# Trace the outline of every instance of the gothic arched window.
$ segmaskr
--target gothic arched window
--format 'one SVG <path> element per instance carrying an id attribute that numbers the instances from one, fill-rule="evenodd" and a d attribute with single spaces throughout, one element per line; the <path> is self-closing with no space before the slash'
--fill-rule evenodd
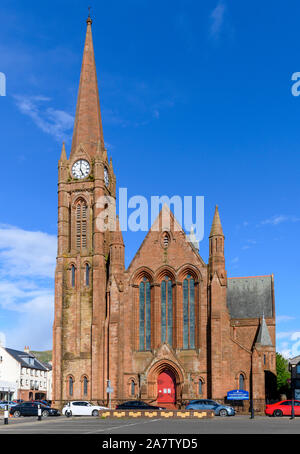
<path id="1" fill-rule="evenodd" d="M 202 387 L 203 383 L 201 379 L 199 379 L 198 384 L 198 394 L 201 395 L 202 395 Z"/>
<path id="2" fill-rule="evenodd" d="M 75 287 L 76 281 L 76 269 L 74 265 L 72 265 L 71 268 L 71 286 L 74 287 Z"/>
<path id="3" fill-rule="evenodd" d="M 87 246 L 87 206 L 85 202 L 86 201 L 80 200 L 77 202 L 76 209 L 76 247 L 77 249 L 86 248 Z"/>
<path id="4" fill-rule="evenodd" d="M 189 274 L 183 282 L 183 349 L 191 349 L 195 348 L 195 286 L 194 279 Z"/>
<path id="5" fill-rule="evenodd" d="M 131 380 L 131 385 L 130 383 L 131 387 L 130 388 L 131 396 L 135 396 L 135 385 L 136 387 L 134 380 Z"/>
<path id="6" fill-rule="evenodd" d="M 84 396 L 87 396 L 88 392 L 88 378 L 85 376 L 84 375 L 83 382 L 83 392 Z"/>
<path id="7" fill-rule="evenodd" d="M 172 286 L 172 281 L 167 277 L 165 277 L 161 284 L 161 343 L 166 342 L 172 346 L 173 338 L 172 334 L 173 328 L 173 309 Z"/>
<path id="8" fill-rule="evenodd" d="M 90 285 L 90 265 L 87 263 L 85 267 L 85 285 L 88 286 Z"/>
<path id="9" fill-rule="evenodd" d="M 139 287 L 139 350 L 143 351 L 151 349 L 151 299 L 150 284 L 148 280 L 144 278 Z"/>
<path id="10" fill-rule="evenodd" d="M 244 390 L 244 378 L 243 374 L 240 374 L 239 377 L 239 390 Z"/>
<path id="11" fill-rule="evenodd" d="M 73 389 L 74 381 L 72 376 L 70 376 L 68 380 L 68 391 L 70 396 L 73 396 Z"/>

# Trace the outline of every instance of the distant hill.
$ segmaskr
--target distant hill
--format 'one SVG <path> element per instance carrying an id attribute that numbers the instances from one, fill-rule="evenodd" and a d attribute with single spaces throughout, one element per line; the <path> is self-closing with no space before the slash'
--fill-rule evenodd
<path id="1" fill-rule="evenodd" d="M 39 360 L 43 362 L 48 362 L 52 360 L 52 351 L 50 350 L 46 351 L 31 351 L 37 358 Z"/>

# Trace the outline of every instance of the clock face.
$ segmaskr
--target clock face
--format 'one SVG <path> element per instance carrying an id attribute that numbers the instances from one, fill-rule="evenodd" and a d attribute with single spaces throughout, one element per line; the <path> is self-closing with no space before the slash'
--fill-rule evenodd
<path id="1" fill-rule="evenodd" d="M 106 186 L 110 185 L 109 184 L 109 177 L 108 172 L 106 166 L 104 169 L 104 181 Z"/>
<path id="2" fill-rule="evenodd" d="M 81 179 L 85 178 L 89 175 L 90 171 L 90 166 L 89 162 L 83 159 L 80 159 L 73 164 L 72 171 L 73 176 L 77 179 Z"/>

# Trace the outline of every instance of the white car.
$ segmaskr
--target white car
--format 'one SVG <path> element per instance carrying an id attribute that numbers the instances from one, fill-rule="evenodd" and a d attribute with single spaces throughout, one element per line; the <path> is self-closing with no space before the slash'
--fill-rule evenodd
<path id="1" fill-rule="evenodd" d="M 68 416 L 79 416 L 83 415 L 88 416 L 98 416 L 100 411 L 105 410 L 110 410 L 107 407 L 94 405 L 87 401 L 72 401 L 65 405 L 62 410 L 62 414 Z"/>

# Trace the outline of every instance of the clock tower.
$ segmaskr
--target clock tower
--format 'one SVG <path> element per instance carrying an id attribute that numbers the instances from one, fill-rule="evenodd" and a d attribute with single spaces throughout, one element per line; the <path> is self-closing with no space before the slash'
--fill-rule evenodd
<path id="1" fill-rule="evenodd" d="M 112 234 L 99 228 L 97 220 L 105 206 L 103 199 L 107 196 L 115 198 L 116 181 L 111 162 L 108 162 L 107 151 L 104 143 L 91 27 L 92 23 L 90 16 L 87 20 L 87 26 L 77 103 L 71 151 L 68 159 L 64 143 L 58 165 L 58 245 L 55 278 L 55 313 L 53 329 L 53 400 L 58 403 L 67 400 L 76 400 L 80 399 L 97 401 L 105 399 L 107 362 L 105 354 L 105 321 L 107 313 L 107 301 L 106 294 L 110 246 Z"/>

